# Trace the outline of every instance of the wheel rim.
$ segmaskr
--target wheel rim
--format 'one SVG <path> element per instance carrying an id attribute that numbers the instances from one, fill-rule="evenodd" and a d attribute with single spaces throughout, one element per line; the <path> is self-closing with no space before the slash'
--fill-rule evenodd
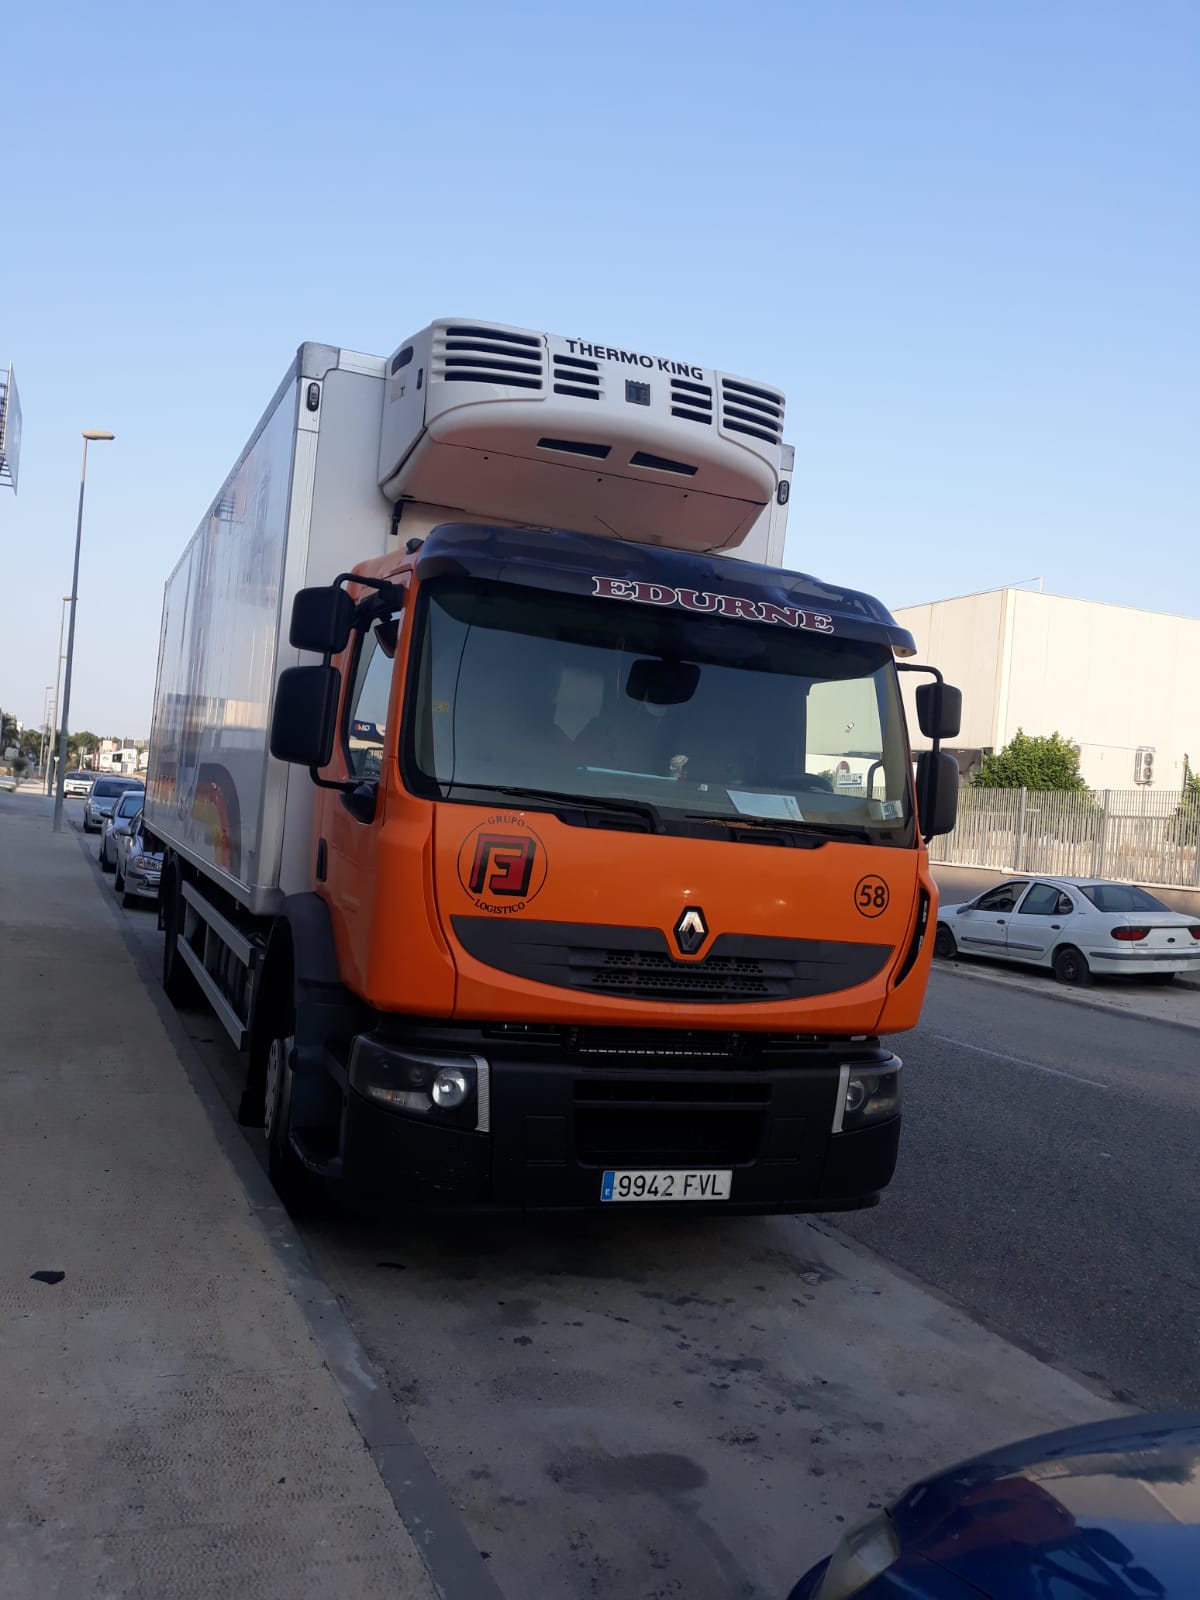
<path id="1" fill-rule="evenodd" d="M 1068 983 L 1076 983 L 1079 973 L 1078 963 L 1074 955 L 1067 952 L 1061 959 L 1061 964 L 1062 975 Z"/>
<path id="2" fill-rule="evenodd" d="M 289 1037 L 282 1039 L 273 1039 L 269 1049 L 266 1067 L 264 1091 L 264 1130 L 267 1140 L 271 1141 L 275 1135 L 285 1063 L 291 1052 L 293 1039 Z"/>

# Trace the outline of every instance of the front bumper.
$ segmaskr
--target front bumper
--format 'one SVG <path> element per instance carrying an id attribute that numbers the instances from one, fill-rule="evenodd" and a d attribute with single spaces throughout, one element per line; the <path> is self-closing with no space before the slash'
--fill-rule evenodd
<path id="1" fill-rule="evenodd" d="M 895 1170 L 900 1132 L 900 1115 L 850 1132 L 832 1132 L 843 1084 L 842 1065 L 881 1066 L 896 1059 L 878 1045 L 822 1042 L 766 1055 L 753 1067 L 663 1055 L 653 1063 L 608 1051 L 602 1058 L 566 1057 L 552 1049 L 529 1049 L 458 1030 L 458 1035 L 392 1037 L 390 1081 L 400 1081 L 407 1061 L 435 1053 L 481 1064 L 486 1073 L 486 1118 L 454 1126 L 433 1112 L 418 1115 L 379 1107 L 345 1077 L 339 1170 L 348 1188 L 366 1195 L 373 1207 L 427 1205 L 516 1211 L 597 1208 L 606 1169 L 733 1169 L 729 1200 L 682 1202 L 691 1211 L 767 1213 L 845 1210 L 873 1206 Z M 369 1036 L 377 1060 L 381 1035 Z M 670 1201 L 652 1203 L 657 1211 L 673 1209 Z M 636 1202 L 621 1205 L 623 1212 L 644 1209 Z"/>
<path id="2" fill-rule="evenodd" d="M 158 900 L 161 875 L 161 870 L 147 871 L 127 867 L 125 878 L 125 892 L 131 896 L 153 900 Z"/>

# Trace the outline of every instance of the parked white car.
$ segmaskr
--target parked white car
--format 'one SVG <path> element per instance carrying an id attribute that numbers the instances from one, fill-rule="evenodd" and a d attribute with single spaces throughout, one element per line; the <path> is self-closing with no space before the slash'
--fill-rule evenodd
<path id="1" fill-rule="evenodd" d="M 969 902 L 939 907 L 934 954 L 947 959 L 962 954 L 1049 967 L 1061 983 L 1086 986 L 1092 974 L 1143 976 L 1155 982 L 1170 983 L 1179 972 L 1200 972 L 1200 919 L 1172 911 L 1144 889 L 1128 884 L 1082 878 L 1014 878 L 997 884 Z"/>

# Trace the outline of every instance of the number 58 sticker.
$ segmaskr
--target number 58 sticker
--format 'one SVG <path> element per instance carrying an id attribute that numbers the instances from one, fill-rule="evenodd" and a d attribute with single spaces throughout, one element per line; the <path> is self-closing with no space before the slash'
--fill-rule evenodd
<path id="1" fill-rule="evenodd" d="M 880 916 L 887 908 L 890 898 L 888 886 L 884 880 L 877 875 L 871 874 L 860 879 L 855 890 L 855 908 L 863 917 L 872 918 Z"/>

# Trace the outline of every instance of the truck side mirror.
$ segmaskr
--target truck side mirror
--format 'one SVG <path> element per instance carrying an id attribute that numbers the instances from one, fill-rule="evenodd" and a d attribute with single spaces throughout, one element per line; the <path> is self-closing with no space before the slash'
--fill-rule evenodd
<path id="1" fill-rule="evenodd" d="M 952 832 L 956 822 L 960 781 L 958 765 L 952 756 L 941 752 L 925 751 L 918 756 L 916 766 L 916 787 L 918 822 L 922 836 L 926 840 Z"/>
<path id="2" fill-rule="evenodd" d="M 288 641 L 294 648 L 323 654 L 336 655 L 346 648 L 354 624 L 355 603 L 341 586 L 324 586 L 300 589 L 294 596 Z"/>
<path id="3" fill-rule="evenodd" d="M 921 733 L 931 740 L 954 739 L 960 733 L 962 705 L 961 690 L 940 680 L 917 687 L 915 695 L 918 723 Z"/>
<path id="4" fill-rule="evenodd" d="M 325 767 L 332 758 L 336 731 L 341 682 L 340 672 L 331 665 L 289 667 L 281 673 L 277 684 L 270 733 L 270 752 L 278 760 L 311 768 Z"/>

